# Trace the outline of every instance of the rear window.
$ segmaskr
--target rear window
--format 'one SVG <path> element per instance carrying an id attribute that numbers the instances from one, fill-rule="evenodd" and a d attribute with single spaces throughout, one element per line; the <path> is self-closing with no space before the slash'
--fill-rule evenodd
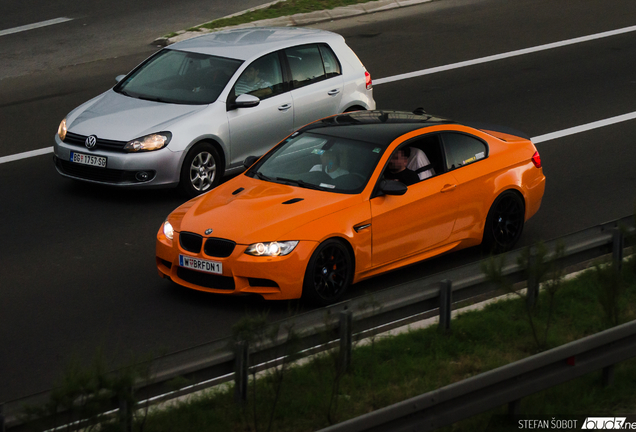
<path id="1" fill-rule="evenodd" d="M 452 170 L 470 164 L 487 157 L 488 149 L 484 142 L 472 136 L 458 133 L 443 133 L 443 143 L 447 169 Z"/>
<path id="2" fill-rule="evenodd" d="M 292 77 L 293 88 L 299 88 L 341 74 L 341 68 L 337 58 L 331 49 L 325 45 L 305 45 L 286 49 L 285 54 L 291 71 Z"/>

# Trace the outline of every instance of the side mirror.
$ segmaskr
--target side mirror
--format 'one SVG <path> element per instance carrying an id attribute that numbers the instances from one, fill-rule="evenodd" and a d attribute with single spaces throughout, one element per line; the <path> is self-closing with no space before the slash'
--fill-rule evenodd
<path id="1" fill-rule="evenodd" d="M 255 156 L 249 156 L 244 160 L 243 164 L 246 169 L 249 169 L 259 158 Z"/>
<path id="2" fill-rule="evenodd" d="M 124 78 L 125 78 L 126 75 L 118 75 L 119 76 L 116 76 L 115 80 L 117 81 L 115 82 L 119 82 Z"/>
<path id="3" fill-rule="evenodd" d="M 403 195 L 407 192 L 408 188 L 405 184 L 398 181 L 388 180 L 383 180 L 380 186 L 380 190 L 386 195 Z"/>
<path id="4" fill-rule="evenodd" d="M 233 108 L 250 108 L 259 105 L 260 101 L 258 97 L 252 95 L 246 94 L 240 94 L 235 100 L 233 104 L 232 103 Z"/>

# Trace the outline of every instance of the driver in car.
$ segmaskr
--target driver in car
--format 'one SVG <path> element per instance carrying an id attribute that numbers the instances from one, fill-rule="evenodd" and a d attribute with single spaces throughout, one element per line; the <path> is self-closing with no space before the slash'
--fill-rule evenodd
<path id="1" fill-rule="evenodd" d="M 389 161 L 387 170 L 385 171 L 384 176 L 387 180 L 396 180 L 401 182 L 408 186 L 419 182 L 419 177 L 417 173 L 407 168 L 410 151 L 410 147 L 404 147 L 394 152 Z"/>
<path id="2" fill-rule="evenodd" d="M 235 92 L 236 96 L 243 94 L 249 94 L 257 97 L 261 97 L 272 93 L 272 84 L 259 76 L 259 70 L 256 66 L 252 65 L 246 69 L 237 82 L 235 86 Z"/>

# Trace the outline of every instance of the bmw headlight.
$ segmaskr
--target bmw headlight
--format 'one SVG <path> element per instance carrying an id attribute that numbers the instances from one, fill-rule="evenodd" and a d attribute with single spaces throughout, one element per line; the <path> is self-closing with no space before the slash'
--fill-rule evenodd
<path id="1" fill-rule="evenodd" d="M 134 140 L 130 141 L 124 146 L 124 150 L 128 152 L 147 151 L 151 151 L 160 149 L 166 146 L 170 142 L 172 135 L 170 132 L 161 132 L 144 136 Z"/>
<path id="2" fill-rule="evenodd" d="M 270 257 L 279 256 L 283 256 L 288 254 L 293 251 L 299 242 L 297 241 L 285 241 L 281 242 L 262 242 L 249 245 L 245 252 L 247 254 L 255 256 L 266 256 Z"/>
<path id="3" fill-rule="evenodd" d="M 62 141 L 65 139 L 67 132 L 66 118 L 64 118 L 61 122 L 58 128 L 58 132 L 57 132 L 59 137 Z"/>
<path id="4" fill-rule="evenodd" d="M 174 236 L 174 229 L 172 225 L 167 221 L 165 221 L 163 225 L 163 232 L 167 239 L 173 240 Z"/>

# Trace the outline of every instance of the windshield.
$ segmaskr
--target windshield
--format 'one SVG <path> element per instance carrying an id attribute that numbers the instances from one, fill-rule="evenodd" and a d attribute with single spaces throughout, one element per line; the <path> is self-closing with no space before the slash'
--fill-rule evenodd
<path id="1" fill-rule="evenodd" d="M 384 150 L 376 144 L 323 134 L 317 131 L 302 133 L 295 133 L 272 152 L 267 155 L 256 165 L 248 171 L 246 175 L 268 181 L 308 188 L 350 194 L 359 193 L 363 190 L 372 174 Z"/>
<path id="2" fill-rule="evenodd" d="M 161 102 L 181 104 L 209 104 L 217 100 L 219 95 L 243 61 L 194 53 L 165 49 L 156 54 L 113 88 L 118 93 L 137 98 Z"/>

